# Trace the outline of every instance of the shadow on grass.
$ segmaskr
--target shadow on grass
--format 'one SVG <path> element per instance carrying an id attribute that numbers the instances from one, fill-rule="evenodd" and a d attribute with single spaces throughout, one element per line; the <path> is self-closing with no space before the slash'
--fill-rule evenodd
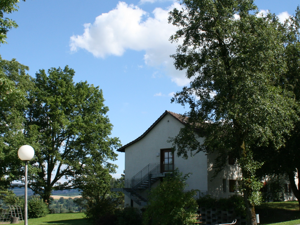
<path id="1" fill-rule="evenodd" d="M 74 219 L 66 220 L 62 220 L 58 221 L 60 220 L 54 221 L 44 222 L 44 224 L 61 225 L 90 225 L 92 224 L 89 220 L 82 218 L 84 219 Z"/>
<path id="2" fill-rule="evenodd" d="M 261 224 L 277 223 L 282 222 L 293 220 L 300 219 L 300 211 L 291 210 L 274 208 L 263 208 L 257 207 L 256 209 L 256 213 L 259 214 Z"/>

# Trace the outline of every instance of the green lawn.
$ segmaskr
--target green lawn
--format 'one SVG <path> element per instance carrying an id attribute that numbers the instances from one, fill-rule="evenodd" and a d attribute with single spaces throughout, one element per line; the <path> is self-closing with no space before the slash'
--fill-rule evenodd
<path id="1" fill-rule="evenodd" d="M 52 225 L 88 225 L 89 223 L 87 219 L 85 219 L 85 217 L 84 213 L 65 213 L 63 214 L 48 214 L 46 217 L 31 219 L 28 220 L 28 225 L 47 225 L 45 224 Z M 18 224 L 24 224 L 24 221 L 22 221 Z"/>
<path id="2" fill-rule="evenodd" d="M 256 211 L 260 216 L 260 220 L 261 224 L 286 225 L 293 225 L 300 224 L 300 213 L 299 209 L 298 202 L 294 201 L 291 201 L 287 202 L 276 202 L 264 203 L 260 206 L 256 207 Z"/>
<path id="3" fill-rule="evenodd" d="M 300 224 L 300 213 L 298 203 L 299 202 L 293 201 L 291 202 L 276 202 L 264 203 L 260 206 L 256 207 L 256 211 L 260 216 L 260 220 L 261 224 L 268 225 L 295 225 Z M 63 214 L 50 214 L 45 217 L 34 219 L 29 219 L 28 222 L 29 225 L 47 225 L 45 224 L 52 225 L 91 225 L 85 217 L 84 213 L 65 213 Z M 24 224 L 24 221 L 22 221 L 18 224 Z"/>

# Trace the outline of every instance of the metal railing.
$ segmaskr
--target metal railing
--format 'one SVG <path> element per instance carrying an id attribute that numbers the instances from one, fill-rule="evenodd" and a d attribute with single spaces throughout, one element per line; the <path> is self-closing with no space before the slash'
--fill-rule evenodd
<path id="1" fill-rule="evenodd" d="M 151 174 L 151 175 L 160 173 L 160 164 L 154 163 L 153 164 L 149 164 L 146 166 L 135 175 L 129 180 L 130 179 L 125 180 L 125 187 L 128 188 L 134 188 L 138 186 L 140 184 L 144 182 L 149 179 L 149 175 Z"/>

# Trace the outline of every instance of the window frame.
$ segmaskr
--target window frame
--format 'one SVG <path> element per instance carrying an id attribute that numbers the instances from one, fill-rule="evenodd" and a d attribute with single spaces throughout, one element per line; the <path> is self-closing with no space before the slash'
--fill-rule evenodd
<path id="1" fill-rule="evenodd" d="M 171 148 L 167 148 L 169 149 L 161 149 L 160 152 L 160 169 L 161 173 L 168 172 L 173 172 L 174 170 L 174 150 Z M 169 162 L 171 158 L 172 162 L 173 163 L 168 163 L 167 165 L 171 166 L 172 169 L 166 169 L 165 166 L 166 165 L 165 162 L 166 158 L 165 157 L 165 153 L 168 153 L 167 161 L 168 160 Z M 169 157 L 171 152 L 171 155 L 172 153 L 171 157 Z"/>

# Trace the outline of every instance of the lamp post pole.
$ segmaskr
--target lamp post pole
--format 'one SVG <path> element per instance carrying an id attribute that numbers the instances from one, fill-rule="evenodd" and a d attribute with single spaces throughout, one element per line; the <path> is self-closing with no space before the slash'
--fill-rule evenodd
<path id="1" fill-rule="evenodd" d="M 27 204 L 28 194 L 27 183 L 28 183 L 27 179 L 28 175 L 28 161 L 25 161 L 25 198 L 24 215 L 25 213 L 24 218 L 25 216 L 24 221 L 24 225 L 28 225 L 28 202 Z"/>
<path id="2" fill-rule="evenodd" d="M 31 146 L 27 145 L 24 145 L 20 147 L 18 151 L 18 157 L 23 161 L 25 161 L 25 201 L 24 210 L 25 208 L 24 217 L 24 225 L 28 225 L 28 203 L 27 205 L 28 193 L 27 187 L 28 181 L 27 182 L 28 172 L 28 161 L 32 159 L 34 156 L 34 150 Z"/>

